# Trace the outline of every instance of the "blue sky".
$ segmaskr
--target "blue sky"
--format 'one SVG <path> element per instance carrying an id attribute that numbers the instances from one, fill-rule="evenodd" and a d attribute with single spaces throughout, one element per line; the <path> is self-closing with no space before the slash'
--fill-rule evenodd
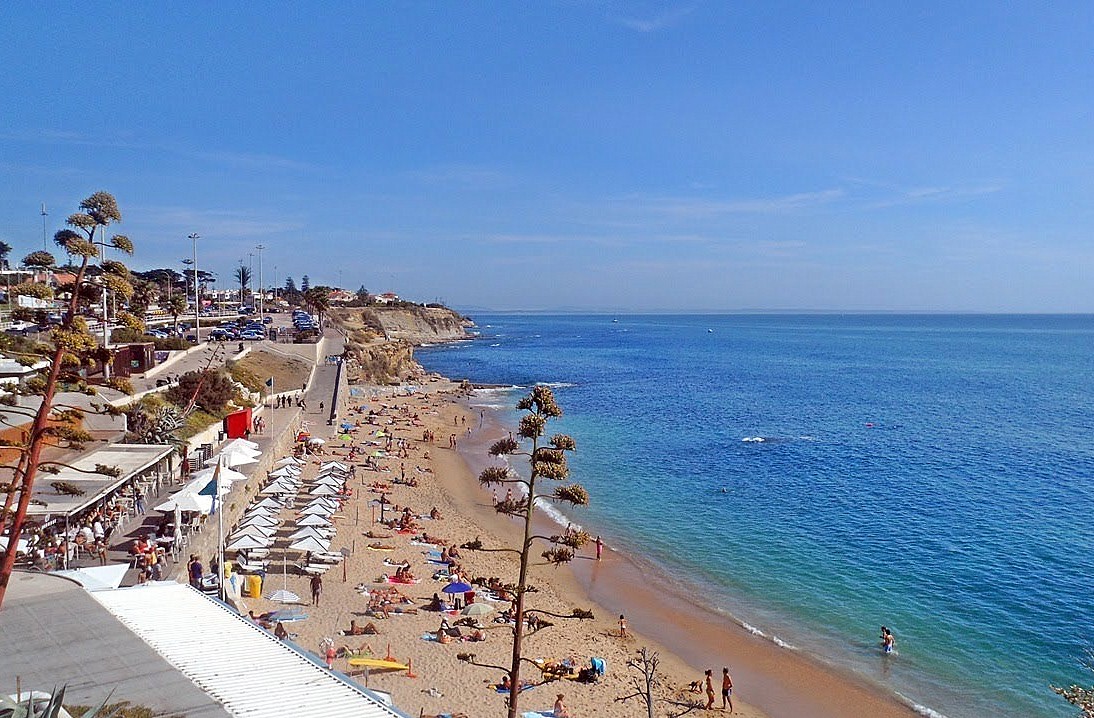
<path id="1" fill-rule="evenodd" d="M 475 308 L 709 311 L 748 309 L 1093 311 L 1094 119 L 1094 3 L 1008 3 L 592 2 L 551 0 L 535 3 L 4 3 L 0 8 L 0 239 L 14 245 L 17 258 L 42 244 L 41 202 L 47 203 L 50 235 L 85 195 L 103 188 L 119 197 L 126 232 L 138 246 L 133 268 L 175 265 L 190 253 L 189 233 L 200 233 L 199 263 L 229 283 L 234 266 L 264 244 L 264 279 L 295 277 Z"/>

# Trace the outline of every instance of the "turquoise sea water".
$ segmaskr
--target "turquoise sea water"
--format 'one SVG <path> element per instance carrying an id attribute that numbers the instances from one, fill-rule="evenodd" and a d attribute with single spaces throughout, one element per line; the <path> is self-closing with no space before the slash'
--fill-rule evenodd
<path id="1" fill-rule="evenodd" d="M 776 316 L 762 315 L 676 316 L 496 315 L 475 315 L 482 337 L 474 342 L 420 349 L 415 355 L 428 369 L 481 383 L 527 386 L 551 382 L 567 415 L 559 427 L 578 440 L 571 473 L 590 490 L 594 503 L 577 518 L 701 590 L 714 606 L 792 650 L 806 651 L 860 673 L 922 708 L 953 718 L 1072 715 L 1065 703 L 1049 691 L 1049 683 L 1094 682 L 1076 663 L 1085 646 L 1094 644 L 1094 443 L 1094 316 Z M 881 660 L 875 638 L 882 623 L 895 630 L 899 656 Z M 516 393 L 481 394 L 478 401 L 511 407 Z"/>

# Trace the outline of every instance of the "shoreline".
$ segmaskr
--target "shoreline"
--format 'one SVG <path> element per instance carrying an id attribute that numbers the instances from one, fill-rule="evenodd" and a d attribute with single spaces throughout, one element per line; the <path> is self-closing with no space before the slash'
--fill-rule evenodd
<path id="1" fill-rule="evenodd" d="M 860 715 L 881 718 L 909 718 L 922 714 L 895 694 L 861 676 L 800 651 L 777 646 L 770 638 L 755 635 L 737 621 L 722 615 L 680 590 L 657 565 L 639 565 L 634 558 L 606 543 L 602 562 L 578 555 L 573 562 L 559 569 L 562 590 L 592 604 L 597 617 L 625 614 L 635 633 L 652 641 L 664 660 L 666 650 L 679 666 L 717 667 L 728 664 L 736 686 L 734 692 L 766 718 L 788 718 L 807 715 L 813 718 L 837 718 Z M 459 448 L 459 456 L 472 478 L 488 463 L 487 442 Z M 500 520 L 488 503 L 479 500 L 477 520 L 487 524 Z M 496 439 L 505 435 L 506 427 L 493 408 Z M 541 509 L 535 521 L 540 525 L 559 525 Z M 703 669 L 694 667 L 689 674 L 701 679 Z M 470 490 L 485 495 L 476 483 Z M 475 405 L 469 400 L 462 400 L 470 408 Z M 597 531 L 583 525 L 594 536 Z"/>

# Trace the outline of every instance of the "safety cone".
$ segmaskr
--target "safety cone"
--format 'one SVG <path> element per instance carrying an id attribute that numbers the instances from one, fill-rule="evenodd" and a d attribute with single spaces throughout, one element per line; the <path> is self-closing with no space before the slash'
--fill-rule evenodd
<path id="1" fill-rule="evenodd" d="M 412 659 L 408 659 L 407 663 L 408 665 L 406 676 L 408 678 L 417 678 L 418 676 L 413 671 L 413 666 Z"/>

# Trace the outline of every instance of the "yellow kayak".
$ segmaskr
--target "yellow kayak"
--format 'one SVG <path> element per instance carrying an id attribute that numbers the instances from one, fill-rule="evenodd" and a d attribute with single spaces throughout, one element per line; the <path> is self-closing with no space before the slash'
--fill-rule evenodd
<path id="1" fill-rule="evenodd" d="M 362 667 L 384 669 L 389 669 L 406 670 L 408 666 L 397 661 L 392 661 L 381 658 L 375 658 L 356 657 L 348 659 L 348 665 L 355 667 Z"/>

